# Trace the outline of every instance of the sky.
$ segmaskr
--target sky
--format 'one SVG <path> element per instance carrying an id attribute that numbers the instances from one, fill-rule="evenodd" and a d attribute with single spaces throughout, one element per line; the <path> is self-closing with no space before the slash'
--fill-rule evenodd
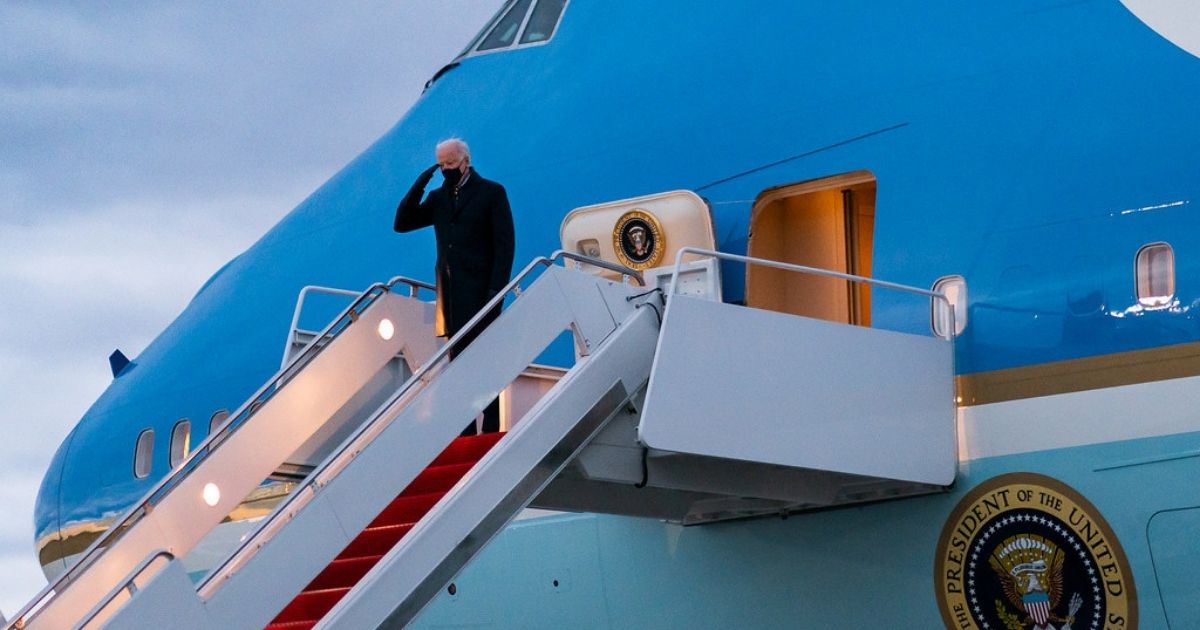
<path id="1" fill-rule="evenodd" d="M 5 1 L 0 7 L 0 332 L 0 503 L 7 518 L 0 520 L 0 611 L 11 616 L 46 584 L 34 552 L 32 515 L 37 489 L 56 447 L 111 380 L 107 357 L 115 348 L 134 358 L 182 309 L 206 279 L 398 121 L 433 74 L 458 53 L 500 6 L 503 0 L 410 0 L 323 3 L 312 1 L 131 3 Z"/>

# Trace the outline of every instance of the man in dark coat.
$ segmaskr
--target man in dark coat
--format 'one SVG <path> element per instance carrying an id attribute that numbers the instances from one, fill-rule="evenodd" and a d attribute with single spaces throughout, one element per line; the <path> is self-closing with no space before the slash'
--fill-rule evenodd
<path id="1" fill-rule="evenodd" d="M 451 337 L 460 331 L 471 318 L 509 283 L 514 253 L 514 232 L 511 211 L 504 187 L 479 175 L 471 166 L 469 148 L 462 140 L 452 138 L 438 144 L 436 150 L 437 163 L 419 175 L 412 187 L 399 204 L 394 221 L 395 232 L 407 232 L 430 226 L 434 227 L 437 245 L 436 277 L 437 291 L 436 335 Z M 450 352 L 451 360 L 500 314 L 498 305 Z M 495 399 L 484 411 L 483 432 L 499 431 L 499 402 Z M 442 186 L 432 191 L 422 200 L 426 186 L 439 168 L 444 178 Z M 473 421 L 462 433 L 467 436 L 476 433 Z"/>

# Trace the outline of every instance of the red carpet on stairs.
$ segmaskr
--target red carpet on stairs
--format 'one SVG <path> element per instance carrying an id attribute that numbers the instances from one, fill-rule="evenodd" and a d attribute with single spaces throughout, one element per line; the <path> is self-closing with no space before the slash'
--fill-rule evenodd
<path id="1" fill-rule="evenodd" d="M 398 496 L 316 577 L 284 608 L 268 626 L 266 630 L 306 630 L 313 627 L 429 510 L 456 483 L 499 441 L 503 433 L 457 438 Z"/>

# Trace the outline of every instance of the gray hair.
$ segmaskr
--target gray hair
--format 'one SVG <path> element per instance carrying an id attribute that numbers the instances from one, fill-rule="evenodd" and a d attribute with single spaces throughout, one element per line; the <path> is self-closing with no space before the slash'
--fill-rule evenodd
<path id="1" fill-rule="evenodd" d="M 441 141 L 437 144 L 435 150 L 439 151 L 445 148 L 453 148 L 461 157 L 465 159 L 466 163 L 470 165 L 470 149 L 466 142 L 459 138 L 455 137 L 451 137 Z"/>

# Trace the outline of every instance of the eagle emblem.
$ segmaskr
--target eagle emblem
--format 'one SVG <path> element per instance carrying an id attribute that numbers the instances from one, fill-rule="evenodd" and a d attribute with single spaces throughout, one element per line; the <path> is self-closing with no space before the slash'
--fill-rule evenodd
<path id="1" fill-rule="evenodd" d="M 619 218 L 613 231 L 614 247 L 618 259 L 622 264 L 637 270 L 643 270 L 657 266 L 662 261 L 665 251 L 665 236 L 662 225 L 655 216 L 644 210 L 636 209 L 625 213 Z"/>
<path id="2" fill-rule="evenodd" d="M 1015 624 L 1006 623 L 1011 630 L 1031 627 L 1050 630 L 1068 630 L 1075 621 L 1075 616 L 1082 605 L 1082 597 L 1077 593 L 1073 594 L 1066 617 L 1055 614 L 1063 594 L 1065 554 L 1055 543 L 1041 536 L 1020 534 L 1006 539 L 994 550 L 989 559 L 989 564 L 996 574 L 1004 593 L 1011 604 L 1026 615 Z M 997 612 L 1002 619 L 1013 620 L 1013 615 L 998 601 Z M 1051 626 L 1050 622 L 1063 623 L 1059 627 Z"/>

